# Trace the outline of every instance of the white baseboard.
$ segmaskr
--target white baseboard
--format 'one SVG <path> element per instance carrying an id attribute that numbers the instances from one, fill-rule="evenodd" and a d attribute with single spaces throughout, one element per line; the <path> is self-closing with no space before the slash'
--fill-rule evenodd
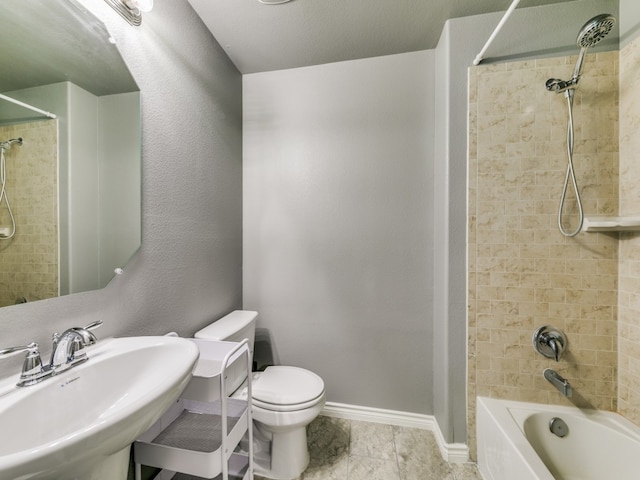
<path id="1" fill-rule="evenodd" d="M 447 461 L 451 463 L 464 463 L 469 461 L 469 450 L 467 445 L 459 443 L 447 443 L 445 440 L 434 416 L 421 414 L 345 404 L 331 402 L 327 402 L 321 414 L 330 417 L 408 427 L 428 430 L 433 432 L 442 456 Z"/>

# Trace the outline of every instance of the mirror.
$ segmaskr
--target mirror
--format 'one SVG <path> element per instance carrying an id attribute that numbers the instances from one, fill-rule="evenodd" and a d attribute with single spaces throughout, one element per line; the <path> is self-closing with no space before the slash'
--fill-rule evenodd
<path id="1" fill-rule="evenodd" d="M 123 267 L 141 244 L 141 171 L 140 92 L 104 25 L 75 0 L 1 0 L 0 9 L 6 21 L 0 31 L 0 93 L 22 104 L 0 99 L 0 146 L 12 139 L 22 138 L 22 143 L 13 142 L 0 150 L 4 163 L 4 196 L 0 202 L 0 306 L 102 288 L 110 281 L 116 268 Z M 54 118 L 43 115 L 41 111 L 53 113 Z M 10 237 L 15 222 L 15 235 Z"/>

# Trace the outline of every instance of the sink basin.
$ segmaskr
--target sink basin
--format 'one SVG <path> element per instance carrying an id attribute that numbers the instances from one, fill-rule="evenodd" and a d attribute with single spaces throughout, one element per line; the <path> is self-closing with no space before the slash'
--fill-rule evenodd
<path id="1" fill-rule="evenodd" d="M 88 361 L 36 385 L 27 387 L 16 387 L 17 375 L 0 382 L 0 424 L 2 428 L 0 439 L 0 480 L 34 479 L 123 480 L 127 478 L 130 445 L 137 437 L 148 429 L 178 397 L 189 381 L 199 355 L 197 346 L 189 340 L 172 337 L 130 337 L 106 339 L 87 349 Z"/>

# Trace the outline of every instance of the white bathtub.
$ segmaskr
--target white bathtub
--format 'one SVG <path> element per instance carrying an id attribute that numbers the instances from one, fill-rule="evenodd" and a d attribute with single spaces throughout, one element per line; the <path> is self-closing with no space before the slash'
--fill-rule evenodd
<path id="1" fill-rule="evenodd" d="M 478 465 L 484 480 L 640 480 L 640 428 L 615 413 L 566 407 L 500 400 L 477 397 L 477 425 Z M 569 432 L 563 439 L 550 432 L 549 423 L 555 417 L 562 419 L 568 427 Z"/>

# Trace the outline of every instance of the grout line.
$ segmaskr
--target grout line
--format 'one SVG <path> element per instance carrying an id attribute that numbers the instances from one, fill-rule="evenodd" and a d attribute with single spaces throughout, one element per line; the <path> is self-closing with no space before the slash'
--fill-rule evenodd
<path id="1" fill-rule="evenodd" d="M 402 477 L 398 455 L 397 448 L 396 439 L 399 427 L 395 426 L 392 426 L 392 439 L 394 452 L 394 456 L 395 456 L 398 475 L 398 480 L 403 480 Z"/>
<path id="2" fill-rule="evenodd" d="M 346 471 L 347 479 L 345 480 L 349 480 L 350 467 L 351 453 L 351 448 L 352 442 L 351 444 L 352 436 L 352 422 L 353 421 L 349 420 L 349 434 L 347 452 L 347 473 Z"/>

